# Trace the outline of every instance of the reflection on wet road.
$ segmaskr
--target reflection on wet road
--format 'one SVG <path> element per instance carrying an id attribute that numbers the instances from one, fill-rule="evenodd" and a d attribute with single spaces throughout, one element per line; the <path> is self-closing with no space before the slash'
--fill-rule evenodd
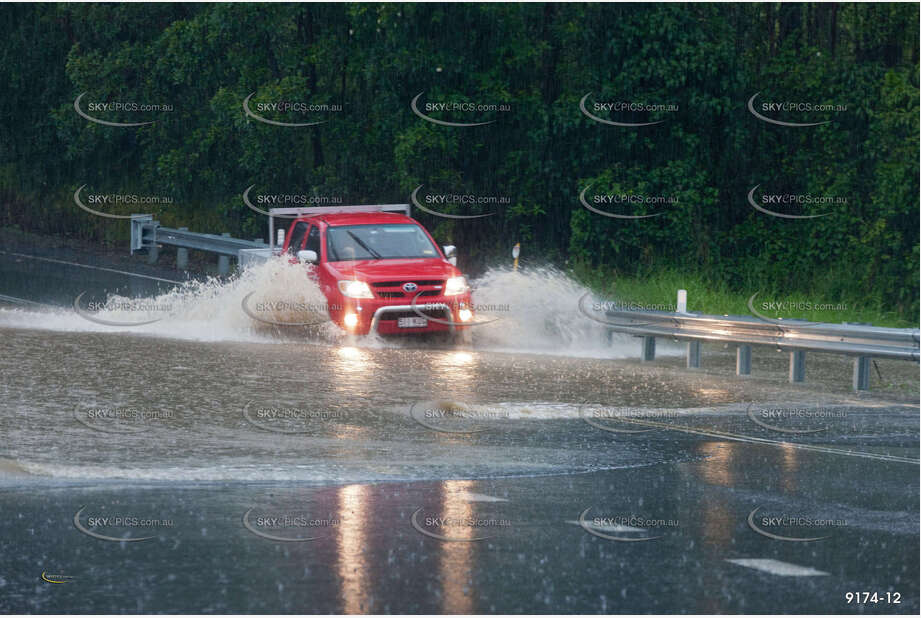
<path id="1" fill-rule="evenodd" d="M 848 590 L 898 594 L 900 603 L 877 603 L 872 612 L 918 613 L 919 414 L 916 395 L 854 395 L 847 390 L 846 359 L 818 360 L 810 366 L 810 385 L 790 385 L 764 371 L 764 378 L 734 379 L 731 354 L 708 351 L 705 371 L 687 372 L 679 357 L 663 357 L 654 364 L 584 355 L 566 353 L 592 333 L 551 324 L 557 350 L 477 344 L 465 349 L 375 341 L 275 339 L 239 327 L 238 314 L 199 301 L 180 322 L 164 323 L 165 332 L 105 328 L 59 311 L 0 308 L 0 553 L 0 612 L 63 612 L 76 607 L 93 612 L 365 612 L 438 613 L 863 612 L 845 599 Z M 611 356 L 629 357 L 637 342 L 615 342 Z M 882 364 L 889 376 L 904 369 Z"/>
<path id="2" fill-rule="evenodd" d="M 683 464 L 550 477 L 304 487 L 294 484 L 72 487 L 51 492 L 4 490 L 4 506 L 20 514 L 2 523 L 3 554 L 11 557 L 4 609 L 28 607 L 49 612 L 92 597 L 99 612 L 124 607 L 143 590 L 137 611 L 175 611 L 190 604 L 205 611 L 296 612 L 511 612 L 553 610 L 564 612 L 763 612 L 772 607 L 793 607 L 806 612 L 849 612 L 843 593 L 864 588 L 901 592 L 901 606 L 879 606 L 878 611 L 917 612 L 917 492 L 901 490 L 917 476 L 915 467 L 853 459 L 830 466 L 824 454 L 797 453 L 798 471 L 789 471 L 783 450 L 761 446 L 718 446 L 689 440 L 685 447 L 709 458 Z M 174 526 L 153 531 L 155 538 L 139 543 L 112 543 L 77 532 L 69 519 L 84 502 L 95 516 L 115 514 L 172 521 Z M 767 513 L 830 522 L 821 541 L 802 543 L 771 540 L 749 528 L 746 517 L 758 505 Z M 240 515 L 253 508 L 272 517 L 251 517 L 254 526 L 272 527 L 273 519 L 290 523 L 272 528 L 279 536 L 314 538 L 308 542 L 274 541 L 255 535 L 241 525 Z M 75 578 L 71 586 L 37 588 L 33 581 L 45 569 Z M 649 541 L 623 542 L 588 533 L 576 520 L 585 507 L 593 509 L 587 525 L 616 538 L 656 537 Z M 822 575 L 781 575 L 740 565 L 748 560 L 776 569 L 805 569 Z M 429 515 L 418 520 L 427 531 L 449 532 L 454 540 L 445 541 L 418 532 L 411 520 L 419 508 Z M 147 531 L 97 523 L 97 528 L 127 538 Z M 871 490 L 853 488 L 853 477 L 879 476 Z M 786 531 L 792 536 L 810 534 L 803 526 Z M 306 531 L 297 521 L 324 522 Z M 17 528 L 30 529 L 27 540 Z"/>

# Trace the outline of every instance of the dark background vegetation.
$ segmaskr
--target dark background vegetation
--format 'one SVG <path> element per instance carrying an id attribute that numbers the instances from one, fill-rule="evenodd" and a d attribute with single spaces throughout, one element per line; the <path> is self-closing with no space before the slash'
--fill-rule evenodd
<path id="1" fill-rule="evenodd" d="M 150 209 L 163 224 L 253 238 L 265 233 L 265 219 L 244 206 L 240 193 L 254 183 L 258 192 L 341 196 L 345 203 L 404 202 L 420 183 L 433 191 L 508 196 L 512 202 L 487 219 L 457 222 L 416 213 L 441 241 L 455 243 L 472 269 L 507 258 L 510 245 L 520 240 L 524 255 L 614 278 L 651 276 L 666 268 L 741 291 L 764 289 L 820 294 L 825 301 L 859 299 L 917 321 L 919 267 L 919 95 L 918 4 L 767 4 L 482 4 L 197 5 L 193 4 L 7 4 L 0 8 L 0 81 L 6 86 L 0 110 L 0 225 L 127 246 L 127 223 L 90 216 L 73 205 L 72 192 L 83 183 L 93 192 L 170 196 L 174 204 Z M 580 207 L 578 192 L 591 182 L 595 191 L 677 196 L 680 202 L 658 218 L 633 221 L 603 218 Z M 809 220 L 776 219 L 752 209 L 745 196 L 757 184 L 766 192 L 844 196 L 830 216 Z M 300 101 L 344 106 L 317 127 L 282 128 L 253 121 L 243 113 L 242 100 L 253 91 L 255 101 Z M 439 127 L 412 115 L 409 103 L 422 90 L 422 100 L 510 104 L 511 112 L 439 116 L 447 120 L 497 120 L 486 127 Z M 598 124 L 580 113 L 578 100 L 591 91 L 590 101 L 630 101 L 678 105 L 678 111 L 609 116 L 635 122 L 666 120 L 652 127 L 626 128 Z M 72 102 L 83 91 L 87 101 L 125 101 L 173 105 L 172 112 L 141 114 L 101 112 L 96 116 L 124 122 L 156 120 L 152 125 L 131 129 L 99 126 L 76 115 Z M 830 123 L 802 129 L 764 123 L 747 111 L 747 100 L 758 91 L 760 101 L 798 101 L 847 105 L 845 113 L 774 113 L 785 121 Z M 317 120 L 317 115 L 272 115 L 287 122 Z"/>

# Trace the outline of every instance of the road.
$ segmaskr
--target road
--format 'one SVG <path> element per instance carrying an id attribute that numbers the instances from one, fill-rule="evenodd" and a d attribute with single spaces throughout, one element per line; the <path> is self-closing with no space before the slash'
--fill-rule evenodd
<path id="1" fill-rule="evenodd" d="M 154 298 L 160 321 L 142 326 L 106 326 L 78 316 L 69 305 L 87 281 L 76 277 L 50 308 L 6 305 L 0 315 L 0 492 L 0 612 L 102 612 L 765 613 L 915 613 L 919 610 L 919 526 L 917 365 L 892 361 L 879 364 L 882 383 L 870 394 L 853 395 L 845 358 L 811 356 L 806 385 L 785 383 L 785 356 L 756 349 L 752 378 L 735 378 L 730 350 L 705 346 L 702 371 L 686 371 L 677 347 L 662 346 L 656 363 L 639 363 L 637 340 L 616 338 L 612 348 L 567 305 L 574 284 L 546 272 L 534 286 L 559 295 L 476 336 L 471 347 L 457 349 L 440 342 L 356 341 L 255 328 L 239 306 L 253 282 L 208 284 Z M 23 298 L 30 291 L 23 278 L 0 293 Z M 876 603 L 848 602 L 847 593 L 877 593 Z M 541 296 L 517 290 L 518 303 Z M 103 284 L 121 284 L 120 275 L 109 273 Z"/>

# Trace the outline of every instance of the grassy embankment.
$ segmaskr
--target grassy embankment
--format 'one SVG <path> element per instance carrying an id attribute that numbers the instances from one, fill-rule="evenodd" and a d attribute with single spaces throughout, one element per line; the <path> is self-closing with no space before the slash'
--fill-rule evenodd
<path id="1" fill-rule="evenodd" d="M 574 275 L 604 298 L 646 306 L 663 306 L 669 310 L 674 310 L 678 289 L 687 289 L 689 311 L 711 314 L 752 315 L 748 303 L 752 294 L 758 293 L 752 305 L 758 313 L 771 318 L 795 318 L 818 322 L 840 323 L 845 322 L 863 322 L 878 326 L 919 328 L 917 315 L 913 322 L 907 315 L 902 315 L 878 302 L 868 301 L 866 297 L 856 296 L 829 298 L 820 292 L 810 293 L 801 291 L 785 292 L 752 286 L 744 291 L 735 291 L 724 283 L 712 282 L 697 274 L 683 273 L 673 269 L 664 270 L 649 276 L 615 277 L 602 271 L 576 267 Z M 772 306 L 763 303 L 779 303 Z"/>

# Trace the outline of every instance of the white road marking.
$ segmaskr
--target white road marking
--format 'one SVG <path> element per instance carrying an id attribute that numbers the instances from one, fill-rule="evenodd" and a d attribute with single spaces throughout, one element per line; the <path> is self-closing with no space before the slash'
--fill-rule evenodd
<path id="1" fill-rule="evenodd" d="M 727 562 L 769 573 L 773 575 L 802 577 L 803 576 L 827 576 L 831 574 L 811 568 L 781 561 L 772 559 L 753 559 L 727 559 Z"/>
<path id="2" fill-rule="evenodd" d="M 727 433 L 715 430 L 707 430 L 654 421 L 623 418 L 625 422 L 694 434 L 743 442 L 763 444 L 803 450 L 880 460 L 916 464 L 921 463 L 920 459 L 899 456 L 864 452 L 807 444 Z"/>
<path id="3" fill-rule="evenodd" d="M 39 306 L 51 306 L 44 303 L 29 300 L 11 296 L 0 294 L 0 300 L 18 304 L 25 304 Z"/>
<path id="4" fill-rule="evenodd" d="M 114 269 L 77 263 L 67 261 L 41 257 L 13 252 L 0 251 L 0 253 L 42 261 L 98 270 L 159 281 L 176 284 L 177 283 L 184 283 L 179 280 L 174 280 L 156 277 Z"/>
<path id="5" fill-rule="evenodd" d="M 507 499 L 495 497 L 477 493 L 469 492 L 459 492 L 455 495 L 469 502 L 508 502 Z"/>

